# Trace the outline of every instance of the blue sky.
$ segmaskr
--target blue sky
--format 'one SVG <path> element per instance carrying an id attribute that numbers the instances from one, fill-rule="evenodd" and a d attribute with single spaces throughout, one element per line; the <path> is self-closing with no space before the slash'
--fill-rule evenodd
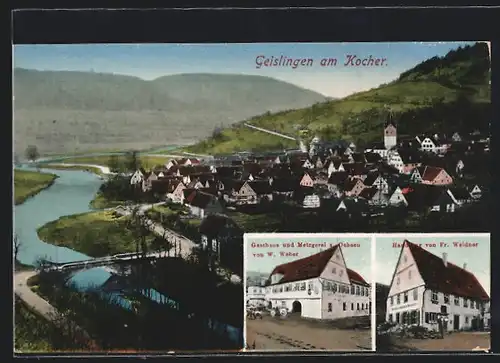
<path id="1" fill-rule="evenodd" d="M 333 97 L 343 97 L 355 92 L 363 91 L 393 80 L 402 72 L 431 57 L 444 55 L 450 50 L 472 42 L 402 43 L 261 43 L 239 44 L 104 44 L 56 45 L 15 45 L 13 51 L 15 67 L 43 70 L 67 70 L 90 71 L 131 75 L 150 80 L 165 75 L 184 73 L 227 73 L 261 75 L 273 77 Z M 267 57 L 312 58 L 314 62 L 313 66 L 293 69 L 288 67 L 263 67 L 257 70 L 256 57 L 260 55 Z M 387 59 L 385 67 L 343 67 L 344 61 L 349 54 L 362 58 L 370 56 Z M 322 58 L 338 58 L 337 67 L 320 67 L 319 63 Z"/>
<path id="2" fill-rule="evenodd" d="M 342 251 L 347 267 L 359 273 L 368 282 L 372 282 L 372 251 L 371 247 L 372 243 L 372 239 L 369 235 L 357 237 L 345 235 L 323 234 L 324 235 L 305 234 L 301 235 L 297 234 L 290 235 L 273 233 L 274 234 L 265 234 L 247 235 L 245 269 L 249 271 L 267 273 L 271 273 L 275 266 L 309 256 L 319 252 L 339 243 L 359 244 L 359 247 L 342 247 Z M 326 242 L 328 246 L 323 248 L 303 247 L 299 247 L 295 244 L 300 241 L 314 243 L 319 243 Z M 279 247 L 266 248 L 262 247 L 250 247 L 253 241 L 259 243 L 279 244 Z M 280 256 L 280 252 L 296 252 L 299 256 Z M 295 242 L 294 247 L 286 247 L 282 243 L 290 243 Z M 273 253 L 273 257 L 268 255 L 269 251 Z M 264 255 L 261 257 L 255 256 L 260 253 Z"/>
<path id="3" fill-rule="evenodd" d="M 376 261 L 374 269 L 376 272 L 376 282 L 383 283 L 389 285 L 401 251 L 400 247 L 393 247 L 394 242 L 402 244 L 405 239 L 413 243 L 422 244 L 423 248 L 436 255 L 442 257 L 443 252 L 447 253 L 448 261 L 462 267 L 465 262 L 468 270 L 473 273 L 482 285 L 486 292 L 490 294 L 490 239 L 489 235 L 483 234 L 445 234 L 429 236 L 422 235 L 402 234 L 397 235 L 380 235 L 376 237 L 375 246 Z M 454 247 L 452 242 L 465 242 L 478 243 L 477 247 Z M 426 244 L 436 243 L 436 247 L 426 247 Z M 441 247 L 439 241 L 448 244 L 448 247 Z"/>

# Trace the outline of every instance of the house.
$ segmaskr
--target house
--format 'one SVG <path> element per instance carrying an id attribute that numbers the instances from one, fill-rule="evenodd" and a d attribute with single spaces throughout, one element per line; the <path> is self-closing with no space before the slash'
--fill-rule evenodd
<path id="1" fill-rule="evenodd" d="M 201 161 L 195 158 L 184 158 L 177 160 L 177 164 L 183 166 L 192 166 L 199 165 Z"/>
<path id="2" fill-rule="evenodd" d="M 321 204 L 321 200 L 319 196 L 312 188 L 302 187 L 295 192 L 294 197 L 295 201 L 303 208 L 319 208 Z"/>
<path id="3" fill-rule="evenodd" d="M 345 169 L 341 160 L 335 159 L 337 160 L 332 160 L 328 165 L 327 171 L 329 177 L 332 173 L 339 172 L 344 172 L 345 170 Z"/>
<path id="4" fill-rule="evenodd" d="M 171 178 L 162 178 L 152 182 L 152 184 L 151 191 L 155 194 L 161 195 L 167 198 L 169 194 L 173 192 L 177 186 L 179 182 L 177 179 Z"/>
<path id="5" fill-rule="evenodd" d="M 377 194 L 378 190 L 374 187 L 366 187 L 360 192 L 359 197 L 364 199 L 369 203 L 367 204 L 372 205 L 376 203 L 376 201 L 374 201 L 372 202 L 373 197 Z"/>
<path id="6" fill-rule="evenodd" d="M 436 133 L 435 135 L 421 138 L 417 135 L 416 140 L 420 143 L 421 147 L 420 149 L 425 152 L 430 152 L 438 154 L 445 154 L 449 147 L 449 144 L 444 140 L 439 137 Z"/>
<path id="7" fill-rule="evenodd" d="M 388 156 L 389 150 L 388 148 L 387 150 L 383 142 L 378 142 L 372 144 L 365 149 L 365 153 L 371 153 L 378 154 L 382 159 L 386 160 Z"/>
<path id="8" fill-rule="evenodd" d="M 309 175 L 313 180 L 314 185 L 324 185 L 328 183 L 328 180 L 329 178 L 326 172 L 315 170 L 317 171 L 312 171 L 308 173 Z"/>
<path id="9" fill-rule="evenodd" d="M 444 187 L 422 184 L 413 184 L 406 188 L 402 188 L 402 192 L 405 198 L 408 203 L 408 209 L 412 211 L 422 212 L 429 211 L 436 205 L 438 200 L 446 189 Z"/>
<path id="10" fill-rule="evenodd" d="M 403 160 L 401 156 L 397 150 L 392 150 L 388 152 L 387 160 L 388 159 L 387 163 L 391 166 L 398 170 L 399 174 L 404 172 L 404 164 Z"/>
<path id="11" fill-rule="evenodd" d="M 341 200 L 336 209 L 336 212 L 346 213 L 349 218 L 357 216 L 365 216 L 368 210 L 368 202 L 362 198 L 355 197 L 353 198 L 345 198 Z"/>
<path id="12" fill-rule="evenodd" d="M 271 185 L 272 190 L 273 194 L 282 195 L 286 197 L 293 197 L 294 191 L 298 189 L 300 185 L 300 179 L 296 178 L 272 178 Z"/>
<path id="13" fill-rule="evenodd" d="M 192 215 L 202 219 L 206 216 L 211 214 L 222 213 L 223 209 L 218 199 L 214 196 L 210 194 L 197 191 L 195 191 L 189 195 L 183 203 L 188 206 Z"/>
<path id="14" fill-rule="evenodd" d="M 268 180 L 259 180 L 257 181 L 251 181 L 247 182 L 248 186 L 253 190 L 257 197 L 257 201 L 259 202 L 268 201 L 272 201 L 273 199 L 273 190 Z"/>
<path id="15" fill-rule="evenodd" d="M 419 150 L 407 149 L 399 149 L 398 154 L 402 162 L 402 166 L 400 172 L 403 174 L 410 174 L 416 168 L 422 166 L 422 158 L 418 151 Z M 398 170 L 400 169 L 398 166 Z"/>
<path id="16" fill-rule="evenodd" d="M 231 219 L 223 215 L 215 214 L 208 214 L 202 221 L 199 227 L 199 231 L 201 238 L 201 248 L 210 252 L 211 262 L 218 262 L 228 266 L 237 261 L 239 257 L 243 255 L 243 247 L 241 241 L 243 238 L 243 230 Z"/>
<path id="17" fill-rule="evenodd" d="M 360 179 L 354 178 L 347 178 L 342 187 L 346 196 L 357 196 L 364 188 L 365 187 L 363 183 Z"/>
<path id="18" fill-rule="evenodd" d="M 174 203 L 179 203 L 180 205 L 183 201 L 184 196 L 183 192 L 186 188 L 186 185 L 181 181 L 179 181 L 172 192 L 167 194 L 167 198 L 171 199 Z"/>
<path id="19" fill-rule="evenodd" d="M 450 187 L 447 192 L 452 196 L 454 201 L 456 201 L 458 205 L 462 205 L 471 201 L 472 197 L 467 188 L 463 187 Z"/>
<path id="20" fill-rule="evenodd" d="M 430 166 L 423 166 L 416 168 L 418 171 L 418 175 L 414 170 L 411 176 L 411 179 L 416 182 L 420 179 L 420 183 L 424 184 L 433 185 L 448 185 L 453 183 L 453 179 L 443 168 Z"/>
<path id="21" fill-rule="evenodd" d="M 339 197 L 343 194 L 344 190 L 343 191 L 343 186 L 349 178 L 348 174 L 344 171 L 345 172 L 336 172 L 331 174 L 328 180 L 327 185 L 328 191 L 334 195 L 334 196 Z"/>
<path id="22" fill-rule="evenodd" d="M 254 285 L 250 286 L 247 286 L 246 299 L 246 304 L 251 306 L 260 307 L 266 306 L 266 287 L 262 286 L 259 286 Z"/>
<path id="23" fill-rule="evenodd" d="M 314 185 L 314 181 L 312 177 L 311 177 L 308 172 L 304 173 L 300 181 L 299 185 L 305 187 L 313 187 Z"/>
<path id="24" fill-rule="evenodd" d="M 397 186 L 390 196 L 388 201 L 390 205 L 396 206 L 403 205 L 408 206 L 408 202 L 406 199 L 402 190 L 399 186 Z"/>
<path id="25" fill-rule="evenodd" d="M 228 197 L 228 202 L 233 203 L 237 205 L 256 204 L 259 202 L 257 194 L 252 188 L 248 182 L 244 181 L 238 181 L 233 183 Z"/>
<path id="26" fill-rule="evenodd" d="M 169 160 L 169 162 L 165 164 L 165 168 L 168 170 L 170 170 L 173 166 L 177 166 L 178 164 L 177 160 L 176 159 L 173 159 Z"/>
<path id="27" fill-rule="evenodd" d="M 370 285 L 356 272 L 347 268 L 340 244 L 337 245 L 313 255 L 277 266 L 273 269 L 270 275 L 270 284 L 266 291 L 266 298 L 269 302 L 271 307 L 283 308 L 290 312 L 297 313 L 302 317 L 316 319 L 334 319 L 357 316 L 368 316 L 371 311 L 371 300 Z"/>
<path id="28" fill-rule="evenodd" d="M 477 199 L 481 198 L 482 194 L 482 190 L 477 184 L 467 188 L 468 189 L 470 194 L 473 199 Z"/>
<path id="29" fill-rule="evenodd" d="M 440 258 L 418 245 L 405 240 L 401 245 L 401 251 L 393 275 L 387 301 L 386 321 L 402 324 L 418 325 L 434 330 L 439 330 L 438 321 L 444 318 L 444 331 L 456 331 L 464 329 L 481 328 L 485 305 L 491 300 L 473 273 L 467 270 L 466 265 L 460 267 L 448 261 L 446 252 Z"/>
<path id="30" fill-rule="evenodd" d="M 389 191 L 389 185 L 387 179 L 382 176 L 379 172 L 371 172 L 373 173 L 369 173 L 363 182 L 365 186 L 371 187 L 372 186 L 379 190 L 383 193 L 387 194 Z"/>
<path id="31" fill-rule="evenodd" d="M 151 172 L 146 174 L 143 179 L 142 184 L 142 191 L 145 192 L 150 191 L 152 188 L 152 182 L 158 180 L 158 177 L 156 173 L 152 171 Z"/>
<path id="32" fill-rule="evenodd" d="M 147 173 L 143 168 L 140 168 L 132 174 L 130 181 L 130 184 L 133 185 L 137 185 L 142 184 L 143 181 Z"/>
<path id="33" fill-rule="evenodd" d="M 350 163 L 345 163 L 344 166 L 345 170 L 349 175 L 361 178 L 363 181 L 366 176 L 368 172 L 366 168 L 364 163 L 359 163 L 354 162 Z"/>

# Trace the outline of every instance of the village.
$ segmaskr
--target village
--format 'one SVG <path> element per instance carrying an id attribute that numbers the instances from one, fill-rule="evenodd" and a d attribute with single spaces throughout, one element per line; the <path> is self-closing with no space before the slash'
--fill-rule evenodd
<path id="1" fill-rule="evenodd" d="M 487 191 L 488 173 L 489 137 L 476 133 L 460 135 L 456 132 L 451 135 L 421 135 L 410 138 L 398 138 L 396 124 L 389 118 L 383 131 L 383 143 L 367 146 L 360 151 L 352 142 L 324 142 L 314 137 L 307 152 L 298 150 L 261 153 L 238 153 L 206 160 L 195 158 L 173 159 L 164 165 L 148 171 L 140 169 L 131 176 L 130 183 L 142 193 L 154 195 L 157 201 L 168 200 L 171 204 L 184 205 L 190 216 L 201 220 L 210 215 L 231 219 L 244 232 L 380 232 L 402 230 L 428 232 L 446 228 L 439 224 L 443 215 L 451 215 L 479 202 Z M 459 228 L 455 222 L 451 228 Z"/>

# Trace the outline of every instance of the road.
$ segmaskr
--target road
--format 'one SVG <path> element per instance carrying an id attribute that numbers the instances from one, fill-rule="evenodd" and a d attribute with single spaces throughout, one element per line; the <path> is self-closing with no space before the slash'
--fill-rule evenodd
<path id="1" fill-rule="evenodd" d="M 68 333 L 68 330 L 76 332 L 86 343 L 89 349 L 98 349 L 98 345 L 91 339 L 88 333 L 74 323 L 63 318 L 61 320 L 61 314 L 49 303 L 40 296 L 31 290 L 31 289 L 28 285 L 28 280 L 32 277 L 36 275 L 36 271 L 19 271 L 14 274 L 14 293 L 31 309 L 47 320 L 52 322 L 63 330 L 63 332 Z"/>
<path id="2" fill-rule="evenodd" d="M 150 219 L 145 216 L 145 212 L 151 209 L 155 206 L 163 205 L 165 203 L 161 202 L 160 203 L 150 204 L 145 204 L 137 206 L 130 206 L 120 207 L 116 208 L 116 212 L 121 215 L 126 216 L 131 215 L 134 208 L 138 208 L 138 214 L 141 215 L 143 222 L 147 228 L 159 236 L 164 237 L 170 242 L 177 246 L 177 248 L 180 248 L 180 254 L 182 257 L 186 257 L 190 255 L 193 249 L 196 245 L 193 241 L 172 230 L 164 228 L 164 227 Z"/>
<path id="3" fill-rule="evenodd" d="M 246 343 L 250 349 L 263 350 L 317 350 L 340 351 L 371 351 L 371 333 L 370 329 L 362 330 L 357 330 L 341 329 L 291 316 L 284 319 L 277 319 L 266 315 L 261 319 L 251 320 L 247 319 L 246 324 Z"/>

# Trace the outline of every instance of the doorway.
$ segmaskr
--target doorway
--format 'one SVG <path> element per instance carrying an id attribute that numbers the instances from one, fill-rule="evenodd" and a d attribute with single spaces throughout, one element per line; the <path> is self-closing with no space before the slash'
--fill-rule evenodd
<path id="1" fill-rule="evenodd" d="M 298 301 L 294 301 L 292 307 L 292 311 L 295 313 L 301 313 L 302 309 L 301 303 Z"/>
<path id="2" fill-rule="evenodd" d="M 454 330 L 459 330 L 460 326 L 460 320 L 459 315 L 454 315 L 453 324 Z"/>

